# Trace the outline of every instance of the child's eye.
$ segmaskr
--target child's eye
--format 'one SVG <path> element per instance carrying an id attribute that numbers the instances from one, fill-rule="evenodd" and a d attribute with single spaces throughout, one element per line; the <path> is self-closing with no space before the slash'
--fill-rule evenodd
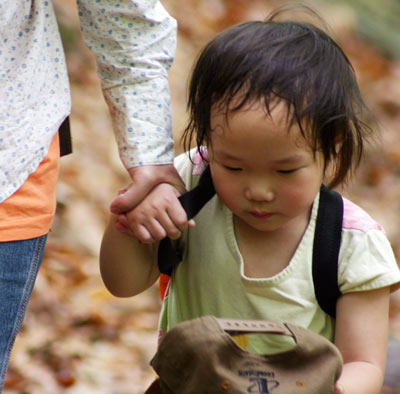
<path id="1" fill-rule="evenodd" d="M 285 174 L 290 174 L 295 172 L 296 171 L 298 170 L 296 169 L 290 169 L 288 170 L 278 170 L 278 173 Z"/>
<path id="2" fill-rule="evenodd" d="M 224 166 L 225 169 L 229 171 L 240 171 L 243 169 L 241 168 L 227 166 Z"/>

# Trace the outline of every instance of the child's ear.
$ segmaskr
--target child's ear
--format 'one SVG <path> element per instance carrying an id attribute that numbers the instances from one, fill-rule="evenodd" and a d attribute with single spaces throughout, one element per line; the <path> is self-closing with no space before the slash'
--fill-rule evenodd
<path id="1" fill-rule="evenodd" d="M 336 154 L 340 154 L 339 153 L 342 147 L 344 138 L 342 133 L 341 133 L 337 135 L 335 139 L 335 150 Z"/>

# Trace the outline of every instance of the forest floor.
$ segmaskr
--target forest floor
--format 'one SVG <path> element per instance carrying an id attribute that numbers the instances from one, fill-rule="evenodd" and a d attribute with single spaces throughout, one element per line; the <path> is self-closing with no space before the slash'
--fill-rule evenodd
<path id="1" fill-rule="evenodd" d="M 75 0 L 56 0 L 55 4 L 64 38 L 72 89 L 73 108 L 71 118 L 75 154 L 62 158 L 60 179 L 58 185 L 58 207 L 42 267 L 39 274 L 22 330 L 16 341 L 4 390 L 4 394 L 90 394 L 141 394 L 154 378 L 149 362 L 156 349 L 157 335 L 156 330 L 161 301 L 156 286 L 133 299 L 116 299 L 107 292 L 99 278 L 98 255 L 102 232 L 107 221 L 109 203 L 119 190 L 130 182 L 119 160 L 108 112 L 101 94 L 93 57 L 81 40 Z M 355 68 L 367 103 L 373 110 L 381 129 L 381 142 L 368 148 L 366 157 L 352 184 L 341 191 L 347 196 L 367 210 L 385 228 L 398 260 L 400 252 L 400 62 L 386 57 L 376 48 L 361 39 L 354 31 L 354 16 L 347 7 L 315 3 L 322 15 L 326 17 L 336 33 L 336 38 L 350 58 Z M 186 120 L 185 105 L 187 77 L 196 54 L 204 43 L 220 30 L 239 21 L 262 18 L 280 1 L 207 0 L 185 1 L 170 0 L 162 2 L 178 21 L 179 35 L 177 55 L 170 73 L 174 131 L 178 154 L 182 149 L 178 141 Z M 391 338 L 400 339 L 400 291 L 392 296 L 390 316 Z"/>

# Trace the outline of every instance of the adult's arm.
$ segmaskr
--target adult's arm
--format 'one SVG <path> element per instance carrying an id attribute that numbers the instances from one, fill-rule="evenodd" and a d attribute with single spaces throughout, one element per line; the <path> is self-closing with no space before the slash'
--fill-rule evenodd
<path id="1" fill-rule="evenodd" d="M 174 58 L 176 46 L 176 21 L 168 14 L 158 0 L 123 0 L 116 2 L 100 0 L 77 0 L 83 38 L 91 51 L 95 54 L 103 93 L 111 114 L 120 156 L 134 183 L 128 193 L 114 201 L 112 208 L 116 213 L 131 210 L 156 185 L 163 182 L 180 185 L 180 177 L 172 166 L 174 154 L 169 88 L 168 83 L 168 70 Z"/>

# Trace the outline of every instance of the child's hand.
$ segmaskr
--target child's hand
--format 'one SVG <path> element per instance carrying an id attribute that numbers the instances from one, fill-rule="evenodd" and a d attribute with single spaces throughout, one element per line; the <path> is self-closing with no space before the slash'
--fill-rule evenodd
<path id="1" fill-rule="evenodd" d="M 188 221 L 186 213 L 178 200 L 180 193 L 170 184 L 164 183 L 155 187 L 147 196 L 143 201 L 132 210 L 124 214 L 118 216 L 118 220 L 116 226 L 118 230 L 134 236 L 143 243 L 151 243 L 159 241 L 167 236 L 172 239 L 178 239 L 181 235 L 183 230 L 188 226 L 194 226 L 194 221 Z"/>
<path id="2" fill-rule="evenodd" d="M 110 206 L 111 212 L 117 215 L 128 212 L 134 209 L 147 195 L 156 186 L 163 183 L 168 183 L 175 186 L 179 191 L 183 192 L 185 188 L 184 184 L 179 174 L 173 164 L 166 164 L 164 165 L 147 165 L 135 167 L 128 169 L 129 174 L 132 180 L 132 184 L 128 187 L 113 200 Z"/>

